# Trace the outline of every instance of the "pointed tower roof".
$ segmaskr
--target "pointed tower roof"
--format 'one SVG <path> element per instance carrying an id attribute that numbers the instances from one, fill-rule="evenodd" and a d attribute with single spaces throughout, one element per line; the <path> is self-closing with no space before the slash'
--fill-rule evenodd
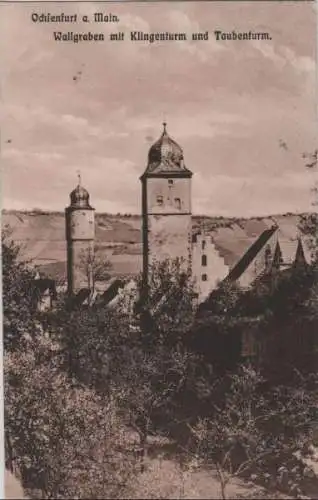
<path id="1" fill-rule="evenodd" d="M 297 245 L 295 257 L 294 261 L 294 265 L 295 267 L 302 266 L 306 265 L 307 263 L 301 238 L 302 237 L 298 236 L 297 241 Z"/>
<path id="2" fill-rule="evenodd" d="M 281 266 L 283 263 L 283 259 L 282 252 L 279 241 L 277 241 L 272 261 L 271 268 L 273 270 L 279 270 Z"/>
<path id="3" fill-rule="evenodd" d="M 192 172 L 184 166 L 183 149 L 167 134 L 167 125 L 165 121 L 163 124 L 163 131 L 161 136 L 151 147 L 148 154 L 148 162 L 147 167 L 142 177 L 155 176 L 170 176 L 192 177 Z"/>

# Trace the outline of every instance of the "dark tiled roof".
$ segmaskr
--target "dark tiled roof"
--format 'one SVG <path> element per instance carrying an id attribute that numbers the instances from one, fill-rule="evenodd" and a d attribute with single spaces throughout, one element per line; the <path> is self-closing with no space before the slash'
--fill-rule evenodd
<path id="1" fill-rule="evenodd" d="M 230 272 L 225 280 L 226 281 L 236 281 L 245 271 L 260 251 L 277 229 L 277 226 L 273 226 L 273 227 L 264 231 L 255 242 L 251 245 L 247 251 Z"/>
<path id="2" fill-rule="evenodd" d="M 166 130 L 166 125 L 164 122 L 164 129 L 162 134 L 158 141 L 157 140 L 149 150 L 148 159 L 148 164 L 146 170 L 143 175 L 142 178 L 149 175 L 160 176 L 166 174 L 176 176 L 191 177 L 192 173 L 184 166 L 183 153 L 182 148 L 169 136 Z"/>
<path id="3" fill-rule="evenodd" d="M 116 279 L 102 295 L 101 298 L 103 302 L 104 303 L 108 303 L 115 298 L 118 293 L 119 289 L 124 287 L 125 284 L 123 280 Z"/>
<path id="4" fill-rule="evenodd" d="M 79 305 L 83 303 L 89 296 L 91 292 L 90 292 L 89 288 L 83 288 L 79 290 L 75 297 L 73 297 L 73 301 L 74 305 Z"/>
<path id="5" fill-rule="evenodd" d="M 70 197 L 70 208 L 79 208 L 92 209 L 92 208 L 89 203 L 89 195 L 88 191 L 79 184 L 78 184 L 76 188 L 71 192 Z"/>
<path id="6" fill-rule="evenodd" d="M 41 295 L 48 290 L 50 291 L 52 295 L 56 296 L 56 288 L 55 281 L 51 279 L 47 278 L 41 278 L 39 279 L 34 279 L 31 284 L 31 289 L 33 293 L 37 295 Z"/>

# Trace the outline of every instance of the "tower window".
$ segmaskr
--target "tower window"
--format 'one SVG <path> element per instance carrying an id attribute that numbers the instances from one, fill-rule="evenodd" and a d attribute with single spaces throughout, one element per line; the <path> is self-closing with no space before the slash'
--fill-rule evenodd
<path id="1" fill-rule="evenodd" d="M 207 266 L 207 255 L 203 254 L 201 260 L 202 267 L 203 266 Z"/>
<path id="2" fill-rule="evenodd" d="M 206 242 L 204 239 L 202 242 L 202 250 L 204 250 L 206 246 Z"/>
<path id="3" fill-rule="evenodd" d="M 168 183 L 169 185 L 173 185 L 173 181 L 174 183 L 173 179 L 168 179 Z"/>
<path id="4" fill-rule="evenodd" d="M 207 274 L 202 274 L 202 278 L 201 276 L 202 281 L 207 281 Z"/>
<path id="5" fill-rule="evenodd" d="M 159 195 L 158 195 L 156 199 L 157 200 L 157 204 L 160 205 L 164 204 L 163 203 L 163 196 Z"/>
<path id="6" fill-rule="evenodd" d="M 178 209 L 181 209 L 181 199 L 179 198 L 175 198 L 175 204 Z"/>

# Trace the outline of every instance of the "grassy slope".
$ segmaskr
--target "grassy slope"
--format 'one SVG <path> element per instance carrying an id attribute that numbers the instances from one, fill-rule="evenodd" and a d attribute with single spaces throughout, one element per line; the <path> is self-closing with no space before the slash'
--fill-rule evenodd
<path id="1" fill-rule="evenodd" d="M 2 226 L 10 225 L 13 239 L 22 245 L 25 258 L 33 259 L 35 265 L 40 265 L 49 274 L 53 277 L 62 276 L 65 272 L 66 251 L 64 214 L 57 212 L 39 212 L 3 211 L 2 218 Z M 301 216 L 292 214 L 246 219 L 193 216 L 193 229 L 197 230 L 203 219 L 206 230 L 210 233 L 219 252 L 230 267 L 237 261 L 261 232 L 275 223 L 279 224 L 281 238 L 289 242 L 297 236 L 298 226 Z M 114 274 L 127 274 L 139 272 L 141 268 L 141 218 L 137 215 L 128 217 L 119 215 L 103 214 L 96 214 L 96 248 L 112 261 Z"/>

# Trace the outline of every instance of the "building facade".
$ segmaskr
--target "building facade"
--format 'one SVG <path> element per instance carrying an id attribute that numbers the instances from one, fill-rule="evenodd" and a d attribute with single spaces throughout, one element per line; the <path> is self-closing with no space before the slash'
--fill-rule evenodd
<path id="1" fill-rule="evenodd" d="M 183 261 L 185 270 L 191 272 L 197 293 L 199 302 L 204 300 L 212 289 L 228 274 L 229 270 L 216 248 L 210 235 L 206 234 L 204 229 L 193 234 L 192 227 L 192 201 L 191 192 L 192 172 L 185 166 L 183 150 L 168 134 L 164 122 L 162 135 L 149 150 L 147 168 L 141 177 L 142 189 L 142 228 L 143 250 L 143 283 L 148 284 L 149 273 L 154 263 L 179 258 Z"/>
<path id="2" fill-rule="evenodd" d="M 70 296 L 78 293 L 82 288 L 93 289 L 93 272 L 94 250 L 95 227 L 94 218 L 94 208 L 91 207 L 89 201 L 89 193 L 82 186 L 79 178 L 78 186 L 70 193 L 70 205 L 65 209 L 66 229 L 67 251 L 67 271 L 68 293 Z"/>
<path id="3" fill-rule="evenodd" d="M 185 166 L 182 148 L 168 135 L 165 122 L 161 137 L 149 150 L 147 167 L 140 179 L 142 186 L 142 227 L 143 249 L 143 276 L 144 284 L 148 283 L 148 273 L 155 261 L 173 260 L 180 257 L 186 270 L 191 268 L 192 256 L 192 227 L 191 186 L 192 172 Z"/>
<path id="4" fill-rule="evenodd" d="M 249 289 L 259 277 L 295 263 L 302 265 L 306 260 L 302 243 L 299 237 L 293 244 L 293 249 L 286 252 L 284 246 L 279 244 L 278 227 L 275 225 L 261 233 L 237 262 L 230 269 L 214 243 L 212 236 L 202 225 L 193 234 L 192 225 L 192 205 L 191 192 L 192 172 L 185 166 L 183 149 L 168 135 L 165 122 L 161 136 L 149 149 L 147 167 L 140 178 L 142 189 L 142 224 L 143 284 L 147 285 L 152 267 L 156 262 L 169 261 L 179 258 L 184 269 L 191 274 L 196 288 L 199 303 L 204 302 L 222 281 L 234 282 L 242 289 Z M 81 185 L 79 176 L 79 183 L 70 195 L 70 205 L 65 209 L 66 225 L 68 294 L 72 296 L 84 289 L 94 293 L 94 243 L 95 233 L 94 210 L 89 203 L 89 193 Z M 291 256 L 291 262 L 287 261 L 285 254 Z"/>
<path id="5" fill-rule="evenodd" d="M 192 241 L 192 273 L 197 291 L 199 303 L 207 298 L 210 292 L 218 286 L 219 282 L 223 280 L 229 273 L 229 267 L 225 264 L 224 260 L 220 255 L 214 244 L 212 237 L 202 228 L 200 232 L 193 234 Z"/>

